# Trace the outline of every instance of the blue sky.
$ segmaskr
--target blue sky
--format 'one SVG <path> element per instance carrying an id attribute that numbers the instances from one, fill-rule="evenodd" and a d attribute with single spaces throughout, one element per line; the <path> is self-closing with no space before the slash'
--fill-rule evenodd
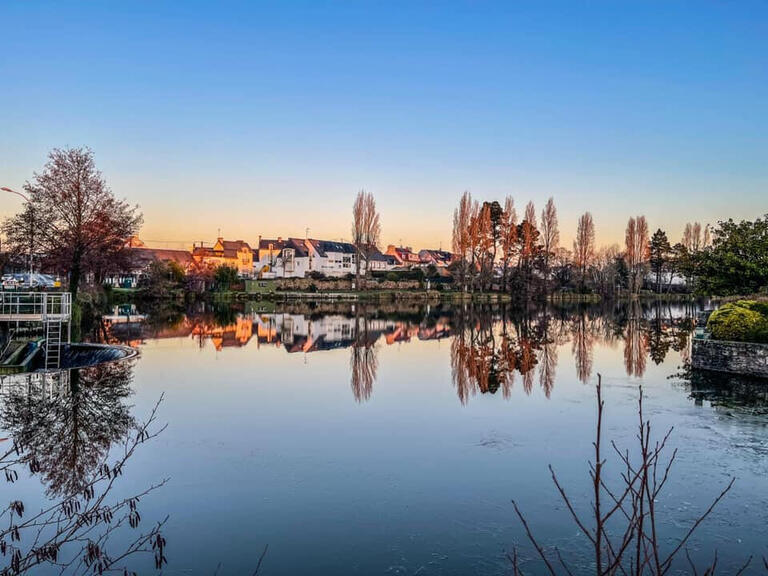
<path id="1" fill-rule="evenodd" d="M 530 198 L 540 209 L 551 194 L 558 205 L 564 244 L 569 244 L 579 213 L 593 211 L 599 244 L 621 240 L 628 216 L 645 213 L 652 228 L 663 226 L 675 240 L 687 220 L 710 222 L 727 217 L 753 218 L 768 211 L 768 2 L 470 2 L 466 3 L 370 2 L 215 2 L 0 2 L 0 186 L 20 187 L 41 166 L 50 147 L 88 145 L 95 151 L 97 162 L 117 194 L 141 205 L 146 221 L 142 236 L 151 241 L 211 241 L 220 227 L 224 236 L 255 241 L 259 235 L 304 235 L 348 238 L 351 203 L 360 187 L 374 192 L 382 214 L 384 242 L 449 245 L 452 209 L 465 188 L 482 200 L 515 196 L 520 211 Z M 0 216 L 14 212 L 20 204 L 9 194 L 0 201 Z"/>

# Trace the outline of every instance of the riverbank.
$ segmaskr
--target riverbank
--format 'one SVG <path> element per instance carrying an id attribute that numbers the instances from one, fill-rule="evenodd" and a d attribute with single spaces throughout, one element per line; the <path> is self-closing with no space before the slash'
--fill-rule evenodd
<path id="1" fill-rule="evenodd" d="M 608 297 L 598 294 L 556 293 L 530 298 L 520 293 L 484 292 L 464 292 L 445 289 L 427 289 L 417 286 L 383 288 L 379 286 L 358 290 L 349 288 L 347 284 L 339 282 L 319 290 L 315 284 L 298 284 L 294 282 L 285 288 L 269 284 L 263 286 L 253 283 L 245 290 L 220 290 L 201 292 L 174 290 L 162 296 L 150 295 L 135 289 L 114 289 L 110 291 L 112 301 L 116 303 L 130 303 L 138 300 L 183 302 L 193 300 L 220 302 L 237 301 L 269 301 L 274 302 L 299 301 L 353 301 L 377 303 L 400 302 L 452 302 L 503 303 L 528 300 L 548 301 L 557 304 L 615 302 L 639 300 L 648 301 L 685 302 L 697 299 L 693 294 L 657 294 L 650 292 L 635 294 L 618 294 Z"/>

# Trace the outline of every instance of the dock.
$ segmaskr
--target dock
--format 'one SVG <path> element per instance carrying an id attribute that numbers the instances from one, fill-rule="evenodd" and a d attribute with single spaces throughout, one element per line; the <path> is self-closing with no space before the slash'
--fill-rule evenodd
<path id="1" fill-rule="evenodd" d="M 0 322 L 14 323 L 18 325 L 22 323 L 40 323 L 45 334 L 44 345 L 46 370 L 56 369 L 60 367 L 62 351 L 62 343 L 65 339 L 68 344 L 70 340 L 70 329 L 72 314 L 72 303 L 71 294 L 67 292 L 35 292 L 7 291 L 0 291 Z M 7 351 L 0 350 L 0 358 Z M 66 335 L 64 331 L 66 325 Z"/>
<path id="2" fill-rule="evenodd" d="M 32 292 L 0 291 L 0 321 L 11 322 L 55 322 L 69 323 L 71 319 L 71 294 L 67 292 Z"/>

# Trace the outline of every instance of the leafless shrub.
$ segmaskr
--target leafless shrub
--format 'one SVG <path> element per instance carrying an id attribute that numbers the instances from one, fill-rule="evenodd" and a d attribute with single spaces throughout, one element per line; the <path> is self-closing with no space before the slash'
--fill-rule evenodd
<path id="1" fill-rule="evenodd" d="M 136 531 L 142 525 L 139 503 L 143 497 L 164 485 L 166 479 L 139 493 L 110 502 L 110 495 L 115 484 L 138 447 L 159 435 L 166 427 L 157 425 L 157 411 L 162 400 L 162 396 L 150 413 L 146 421 L 137 424 L 127 435 L 121 452 L 114 463 L 107 462 L 109 455 L 105 455 L 92 477 L 77 491 L 59 495 L 49 505 L 29 515 L 22 502 L 14 500 L 0 512 L 0 519 L 7 527 L 0 530 L 0 555 L 8 564 L 0 570 L 2 576 L 24 574 L 41 565 L 53 566 L 62 574 L 95 574 L 112 573 L 133 574 L 123 563 L 127 558 L 140 554 L 153 554 L 156 569 L 160 570 L 167 563 L 166 542 L 161 530 L 167 518 L 138 533 L 128 545 L 113 553 L 109 544 L 112 535 L 127 526 Z M 12 449 L 1 456 L 0 465 L 8 482 L 18 480 L 18 473 L 13 465 L 26 463 L 21 457 L 25 447 L 17 442 Z M 30 472 L 35 471 L 30 460 Z"/>
<path id="2" fill-rule="evenodd" d="M 596 438 L 594 442 L 594 458 L 590 463 L 590 476 L 593 495 L 591 516 L 584 517 L 578 513 L 553 468 L 549 467 L 552 480 L 574 523 L 590 543 L 595 574 L 599 576 L 610 575 L 638 576 L 643 575 L 662 576 L 670 572 L 676 559 L 684 552 L 691 574 L 714 575 L 718 561 L 716 553 L 713 561 L 700 569 L 689 556 L 686 546 L 692 536 L 734 485 L 734 477 L 713 500 L 707 509 L 694 520 L 682 537 L 670 550 L 664 550 L 659 538 L 658 498 L 668 480 L 678 451 L 674 449 L 668 459 L 663 456 L 672 428 L 660 439 L 653 439 L 650 421 L 645 419 L 643 411 L 643 391 L 640 387 L 638 402 L 638 456 L 633 458 L 628 450 L 622 450 L 612 441 L 610 450 L 618 460 L 622 470 L 617 488 L 611 488 L 604 473 L 605 459 L 602 434 L 604 405 L 601 378 L 599 374 L 596 387 L 597 409 Z M 580 573 L 555 548 L 552 553 L 547 553 L 535 535 L 517 503 L 513 499 L 513 506 L 531 544 L 551 575 Z M 515 549 L 509 557 L 515 575 L 522 575 L 518 554 Z M 751 563 L 751 556 L 736 574 L 742 574 Z M 768 560 L 763 562 L 768 571 Z"/>

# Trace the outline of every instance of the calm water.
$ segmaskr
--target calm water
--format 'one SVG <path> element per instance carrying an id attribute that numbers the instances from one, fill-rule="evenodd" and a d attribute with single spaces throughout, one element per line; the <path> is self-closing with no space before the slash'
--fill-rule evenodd
<path id="1" fill-rule="evenodd" d="M 169 427 L 133 455 L 116 490 L 127 496 L 167 477 L 169 483 L 141 500 L 142 524 L 167 517 L 169 574 L 250 574 L 268 543 L 262 574 L 510 574 L 506 553 L 518 546 L 528 573 L 540 573 L 510 501 L 516 499 L 543 543 L 557 547 L 583 571 L 589 566 L 587 547 L 556 494 L 546 465 L 552 464 L 579 510 L 589 510 L 589 469 L 596 412 L 594 384 L 599 371 L 603 377 L 606 406 L 605 437 L 624 447 L 635 446 L 637 386 L 644 386 L 647 413 L 659 436 L 674 425 L 669 449 L 679 448 L 673 475 L 659 502 L 666 543 L 673 543 L 734 475 L 737 483 L 689 547 L 693 556 L 707 561 L 716 547 L 724 574 L 751 555 L 768 555 L 768 393 L 752 383 L 682 376 L 696 306 L 657 304 L 605 308 L 459 309 L 256 308 L 114 319 L 99 331 L 102 338 L 139 347 L 140 359 L 109 370 L 110 385 L 100 384 L 105 372 L 81 371 L 77 395 L 63 390 L 36 401 L 4 384 L 2 425 L 9 433 L 42 439 L 27 444 L 41 470 L 2 487 L 4 499 L 19 498 L 31 508 L 77 485 L 110 446 L 114 452 L 134 419 L 143 419 L 164 393 L 158 419 Z M 151 557 L 133 561 L 140 573 L 152 567 Z M 37 417 L 41 403 L 58 415 L 56 419 Z"/>

